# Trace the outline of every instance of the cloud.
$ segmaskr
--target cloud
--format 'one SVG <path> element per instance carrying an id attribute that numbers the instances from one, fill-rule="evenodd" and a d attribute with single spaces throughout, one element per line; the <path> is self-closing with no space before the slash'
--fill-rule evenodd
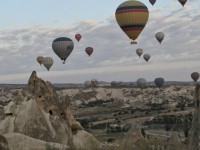
<path id="1" fill-rule="evenodd" d="M 129 38 L 125 35 L 116 22 L 114 14 L 110 15 L 105 22 L 100 22 L 93 20 L 85 20 L 76 23 L 70 27 L 64 27 L 56 26 L 50 27 L 42 25 L 34 25 L 13 29 L 0 30 L 0 50 L 1 54 L 0 61 L 1 67 L 0 78 L 1 78 L 0 82 L 9 82 L 10 79 L 17 80 L 19 79 L 23 82 L 27 82 L 27 79 L 32 70 L 40 72 L 46 71 L 44 78 L 49 75 L 48 79 L 54 82 L 60 82 L 71 81 L 76 82 L 83 81 L 93 76 L 99 77 L 103 80 L 112 80 L 112 76 L 121 75 L 115 79 L 134 80 L 133 76 L 139 77 L 145 73 L 149 72 L 149 74 L 146 78 L 151 79 L 157 75 L 158 71 L 155 70 L 161 70 L 166 78 L 172 79 L 172 74 L 175 80 L 181 79 L 177 75 L 181 75 L 184 71 L 187 75 L 182 78 L 188 81 L 188 70 L 192 72 L 191 68 L 198 72 L 200 55 L 199 50 L 200 33 L 199 29 L 200 21 L 200 10 L 187 6 L 184 10 L 180 8 L 167 14 L 162 13 L 164 8 L 155 9 L 151 11 L 150 18 L 144 30 L 138 39 L 138 45 L 131 45 Z M 56 37 L 66 36 L 70 38 L 74 41 L 75 46 L 73 51 L 67 60 L 65 65 L 63 65 L 61 60 L 56 56 L 51 47 L 52 42 Z M 51 56 L 54 60 L 54 64 L 48 73 L 45 68 L 37 63 L 36 58 L 41 55 L 42 56 Z M 149 53 L 151 57 L 148 64 L 144 61 L 142 57 L 139 59 L 135 52 L 136 48 L 143 48 L 144 53 Z M 160 45 L 155 38 L 155 33 L 159 31 L 165 32 L 165 38 Z M 88 57 L 84 49 L 89 46 L 93 47 L 94 51 L 91 57 Z M 78 43 L 73 36 L 77 33 L 82 34 L 82 40 Z M 129 68 L 129 66 L 135 66 L 141 69 L 136 73 Z M 169 63 L 173 63 L 173 67 L 169 75 L 168 72 L 170 69 Z M 104 69 L 106 67 L 114 67 L 115 69 L 108 70 Z M 187 69 L 182 66 L 187 64 L 191 65 Z M 123 72 L 119 69 L 126 69 L 127 67 L 130 69 Z M 76 73 L 74 74 L 66 73 L 72 71 Z M 62 76 L 57 81 L 56 76 Z M 64 80 L 69 77 L 74 80 Z M 177 69 L 181 73 L 177 74 Z M 157 64 L 162 64 L 162 66 Z"/>

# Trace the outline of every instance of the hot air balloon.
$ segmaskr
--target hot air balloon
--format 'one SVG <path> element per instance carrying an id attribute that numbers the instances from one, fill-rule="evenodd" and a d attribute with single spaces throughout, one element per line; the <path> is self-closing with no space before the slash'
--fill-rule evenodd
<path id="1" fill-rule="evenodd" d="M 155 4 L 156 0 L 149 0 L 149 1 L 153 6 Z"/>
<path id="2" fill-rule="evenodd" d="M 136 54 L 140 57 L 143 53 L 143 49 L 139 48 L 137 49 L 136 50 Z"/>
<path id="3" fill-rule="evenodd" d="M 38 56 L 37 58 L 37 62 L 41 65 L 42 65 L 44 58 L 43 56 Z"/>
<path id="4" fill-rule="evenodd" d="M 49 70 L 53 64 L 54 62 L 52 58 L 50 57 L 45 57 L 43 63 L 43 64 L 46 68 L 48 70 L 49 72 Z"/>
<path id="5" fill-rule="evenodd" d="M 191 75 L 191 77 L 196 83 L 199 78 L 200 74 L 198 72 L 193 72 Z"/>
<path id="6" fill-rule="evenodd" d="M 117 7 L 115 14 L 116 20 L 117 22 L 120 27 L 128 37 L 132 40 L 131 44 L 137 44 L 136 40 L 144 28 L 148 20 L 149 16 L 149 12 L 147 6 L 141 2 L 134 0 L 130 0 L 122 3 Z"/>
<path id="7" fill-rule="evenodd" d="M 111 86 L 117 86 L 117 82 L 115 81 L 111 81 Z"/>
<path id="8" fill-rule="evenodd" d="M 139 78 L 137 81 L 137 86 L 141 89 L 145 88 L 146 86 L 146 79 L 142 78 Z"/>
<path id="9" fill-rule="evenodd" d="M 147 63 L 150 58 L 150 55 L 148 54 L 144 54 L 143 57 L 146 61 Z"/>
<path id="10" fill-rule="evenodd" d="M 91 81 L 85 81 L 84 86 L 86 87 L 90 87 L 91 83 Z"/>
<path id="11" fill-rule="evenodd" d="M 154 81 L 155 85 L 160 88 L 164 85 L 165 81 L 164 78 L 160 77 L 158 79 L 157 77 Z"/>
<path id="12" fill-rule="evenodd" d="M 90 58 L 90 56 L 93 52 L 93 48 L 91 47 L 87 47 L 85 50 L 86 52 L 89 56 Z"/>
<path id="13" fill-rule="evenodd" d="M 155 35 L 156 38 L 159 42 L 160 44 L 164 38 L 164 36 L 165 36 L 163 32 L 157 32 Z"/>
<path id="14" fill-rule="evenodd" d="M 75 37 L 78 42 L 79 42 L 82 36 L 80 35 L 82 34 L 76 34 Z"/>
<path id="15" fill-rule="evenodd" d="M 184 6 L 187 1 L 188 0 L 177 0 L 182 4 L 183 8 Z"/>
<path id="16" fill-rule="evenodd" d="M 93 87 L 97 87 L 98 83 L 98 80 L 96 79 L 92 79 L 91 82 L 91 86 Z"/>
<path id="17" fill-rule="evenodd" d="M 71 53 L 74 47 L 74 43 L 73 42 L 70 38 L 65 37 L 61 37 L 56 39 L 55 39 L 52 44 L 52 48 L 53 50 L 60 59 L 63 60 L 63 65 L 65 62 L 65 61 L 67 58 Z"/>

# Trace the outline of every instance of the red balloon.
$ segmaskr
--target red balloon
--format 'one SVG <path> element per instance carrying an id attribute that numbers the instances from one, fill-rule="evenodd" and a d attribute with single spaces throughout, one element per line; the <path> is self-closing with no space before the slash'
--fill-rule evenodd
<path id="1" fill-rule="evenodd" d="M 80 34 L 76 34 L 75 37 L 78 42 L 79 42 L 82 36 Z"/>

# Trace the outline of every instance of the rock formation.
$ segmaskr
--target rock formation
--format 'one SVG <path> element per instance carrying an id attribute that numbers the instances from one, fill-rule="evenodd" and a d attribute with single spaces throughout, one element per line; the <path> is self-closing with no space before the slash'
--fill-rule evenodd
<path id="1" fill-rule="evenodd" d="M 26 146 L 25 150 L 38 149 L 42 149 L 49 146 L 53 148 L 58 148 L 67 149 L 69 148 L 74 150 L 79 149 L 90 149 L 95 145 L 96 149 L 100 148 L 100 143 L 90 134 L 84 131 L 80 124 L 75 120 L 69 108 L 69 98 L 64 99 L 60 99 L 50 82 L 46 82 L 39 78 L 37 76 L 35 71 L 33 71 L 28 82 L 28 86 L 21 90 L 16 91 L 15 95 L 13 96 L 13 100 L 9 102 L 7 106 L 4 106 L 4 115 L 3 120 L 0 121 L 0 133 L 5 135 L 7 137 L 10 148 L 15 148 L 15 150 L 22 149 L 23 145 L 27 142 L 32 146 L 28 147 Z M 16 138 L 21 140 L 17 142 Z M 90 146 L 90 140 L 92 143 Z"/>
<path id="2" fill-rule="evenodd" d="M 0 135 L 0 150 L 9 150 L 8 143 L 7 139 L 2 135 Z"/>
<path id="3" fill-rule="evenodd" d="M 189 137 L 188 142 L 189 142 L 188 147 L 189 150 L 191 149 L 192 150 L 199 150 L 200 146 L 199 147 L 200 137 L 200 105 L 199 107 L 200 103 L 200 85 L 198 84 L 197 83 L 195 90 L 195 107 L 193 115 L 192 126 L 189 133 Z"/>

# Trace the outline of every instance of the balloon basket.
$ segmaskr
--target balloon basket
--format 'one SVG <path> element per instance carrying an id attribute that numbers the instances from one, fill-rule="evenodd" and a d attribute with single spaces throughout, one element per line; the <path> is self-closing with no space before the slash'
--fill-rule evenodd
<path id="1" fill-rule="evenodd" d="M 137 42 L 135 41 L 131 41 L 131 44 L 137 44 Z"/>

